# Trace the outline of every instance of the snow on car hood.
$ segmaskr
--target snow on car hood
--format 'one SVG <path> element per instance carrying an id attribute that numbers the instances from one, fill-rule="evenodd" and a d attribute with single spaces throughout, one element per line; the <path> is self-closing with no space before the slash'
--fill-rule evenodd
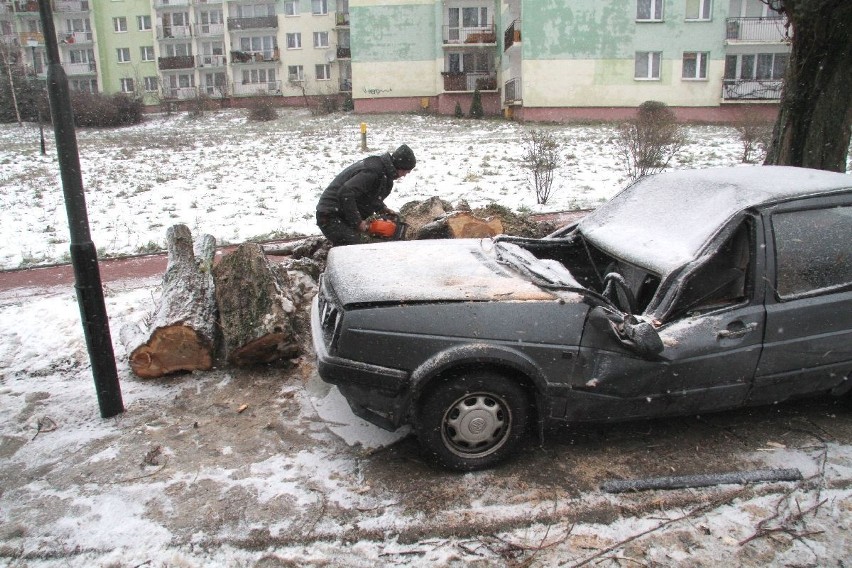
<path id="1" fill-rule="evenodd" d="M 335 247 L 329 253 L 325 277 L 340 302 L 345 305 L 369 303 L 437 301 L 542 300 L 554 300 L 556 295 L 535 285 L 527 278 L 497 261 L 494 243 L 489 239 L 455 239 L 393 242 Z"/>

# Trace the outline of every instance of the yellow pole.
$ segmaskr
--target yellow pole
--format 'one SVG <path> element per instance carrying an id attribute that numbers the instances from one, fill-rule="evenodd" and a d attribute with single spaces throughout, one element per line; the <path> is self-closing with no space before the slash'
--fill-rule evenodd
<path id="1" fill-rule="evenodd" d="M 367 125 L 364 121 L 360 124 L 361 140 L 361 147 L 362 151 L 367 151 Z"/>

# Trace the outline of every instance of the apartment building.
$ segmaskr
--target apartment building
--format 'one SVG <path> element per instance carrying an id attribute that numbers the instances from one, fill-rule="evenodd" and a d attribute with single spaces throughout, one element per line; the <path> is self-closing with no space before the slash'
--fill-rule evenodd
<path id="1" fill-rule="evenodd" d="M 351 91 L 348 1 L 342 0 L 51 0 L 61 60 L 73 90 L 109 93 L 123 92 L 140 96 L 149 104 L 186 101 L 202 95 L 213 98 L 237 99 L 262 95 L 278 97 L 282 104 L 304 104 L 304 97 L 335 96 Z M 38 74 L 44 76 L 44 39 L 36 0 L 0 0 L 0 42 L 18 52 L 21 59 Z"/>
<path id="2" fill-rule="evenodd" d="M 467 111 L 474 92 L 479 90 L 486 113 L 533 121 L 624 118 L 646 99 L 665 102 L 686 120 L 724 120 L 748 104 L 752 112 L 775 113 L 790 52 L 784 19 L 759 0 L 390 0 L 51 0 L 63 64 L 73 90 L 134 93 L 150 104 L 190 100 L 200 96 L 238 100 L 260 95 L 277 97 L 281 104 L 304 104 L 304 97 L 351 95 L 357 112 L 423 111 L 452 114 L 457 104 Z M 44 74 L 44 49 L 37 3 L 33 0 L 0 0 L 0 40 L 37 73 Z"/>

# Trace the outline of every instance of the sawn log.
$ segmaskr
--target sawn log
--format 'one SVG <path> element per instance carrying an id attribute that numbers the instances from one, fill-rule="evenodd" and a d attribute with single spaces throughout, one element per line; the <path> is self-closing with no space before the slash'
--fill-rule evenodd
<path id="1" fill-rule="evenodd" d="M 417 232 L 415 239 L 465 238 L 474 238 L 491 237 L 503 232 L 503 226 L 501 220 L 495 217 L 480 219 L 468 212 L 460 211 L 456 211 L 446 214 L 421 227 Z"/>

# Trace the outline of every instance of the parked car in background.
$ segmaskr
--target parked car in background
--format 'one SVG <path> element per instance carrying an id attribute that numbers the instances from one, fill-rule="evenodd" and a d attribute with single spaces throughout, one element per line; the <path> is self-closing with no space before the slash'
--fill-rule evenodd
<path id="1" fill-rule="evenodd" d="M 491 239 L 411 241 L 332 248 L 312 312 L 313 339 L 321 378 L 338 386 L 356 414 L 386 429 L 412 424 L 426 453 L 443 466 L 464 471 L 490 467 L 515 452 L 534 424 L 605 422 L 716 411 L 822 393 L 844 395 L 852 389 L 852 183 L 849 175 L 797 168 L 768 166 L 675 171 L 642 178 L 578 222 L 540 240 L 501 236 Z"/>

